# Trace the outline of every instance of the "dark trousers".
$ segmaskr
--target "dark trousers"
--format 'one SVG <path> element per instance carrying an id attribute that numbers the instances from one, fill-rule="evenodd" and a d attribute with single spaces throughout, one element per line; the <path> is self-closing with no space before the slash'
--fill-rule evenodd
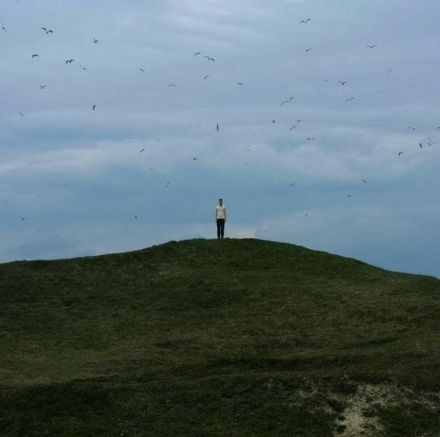
<path id="1" fill-rule="evenodd" d="M 217 239 L 224 238 L 224 231 L 225 223 L 225 219 L 218 219 L 216 220 L 217 226 Z"/>

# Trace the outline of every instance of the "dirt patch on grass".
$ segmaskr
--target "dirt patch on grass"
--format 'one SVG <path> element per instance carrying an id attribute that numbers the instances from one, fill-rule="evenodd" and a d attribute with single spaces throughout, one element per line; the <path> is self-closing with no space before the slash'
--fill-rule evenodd
<path id="1" fill-rule="evenodd" d="M 409 388 L 393 383 L 375 384 L 365 383 L 363 384 L 357 384 L 357 389 L 355 393 L 347 396 L 335 396 L 338 400 L 346 403 L 346 408 L 336 417 L 334 436 L 343 437 L 367 436 L 371 437 L 385 434 L 384 424 L 375 412 L 379 409 L 385 410 L 390 408 L 399 407 L 404 410 L 412 405 L 417 404 L 431 410 L 436 410 L 440 409 L 440 393 L 436 392 L 415 392 Z"/>

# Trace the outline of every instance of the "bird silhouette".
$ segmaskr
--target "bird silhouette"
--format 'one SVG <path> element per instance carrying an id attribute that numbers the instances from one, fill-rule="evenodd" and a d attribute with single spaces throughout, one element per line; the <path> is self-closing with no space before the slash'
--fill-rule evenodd
<path id="1" fill-rule="evenodd" d="M 354 97 L 351 97 L 344 100 L 347 102 L 355 100 L 354 99 Z"/>
<path id="2" fill-rule="evenodd" d="M 352 195 L 351 194 L 347 194 L 346 197 L 348 198 L 352 198 Z"/>
<path id="3" fill-rule="evenodd" d="M 168 87 L 174 87 L 177 85 L 174 83 L 170 83 L 169 82 Z"/>
<path id="4" fill-rule="evenodd" d="M 205 57 L 208 61 L 215 62 L 215 59 L 212 57 L 208 56 L 204 56 L 204 59 Z"/>
<path id="5" fill-rule="evenodd" d="M 372 45 L 367 44 L 366 46 L 371 49 L 375 48 L 376 47 L 378 46 L 375 44 L 370 44 Z"/>
<path id="6" fill-rule="evenodd" d="M 423 148 L 423 145 L 420 141 L 419 143 L 419 147 L 420 149 Z"/>
<path id="7" fill-rule="evenodd" d="M 33 54 L 32 53 L 32 58 L 39 57 L 39 54 L 37 53 Z"/>
<path id="8" fill-rule="evenodd" d="M 1 27 L 4 32 L 7 32 L 7 29 L 3 23 L 1 23 Z"/>
<path id="9" fill-rule="evenodd" d="M 144 73 L 146 73 L 146 71 L 141 67 L 140 66 L 140 71 Z"/>
<path id="10" fill-rule="evenodd" d="M 216 129 L 218 132 L 219 130 L 219 125 L 217 122 Z"/>
<path id="11" fill-rule="evenodd" d="M 89 69 L 80 64 L 80 68 L 81 67 L 83 71 L 87 71 Z"/>
<path id="12" fill-rule="evenodd" d="M 96 104 L 95 103 L 92 107 L 93 112 L 96 108 Z"/>
<path id="13" fill-rule="evenodd" d="M 206 75 L 202 78 L 205 79 L 205 80 L 210 77 L 210 75 Z"/>
<path id="14" fill-rule="evenodd" d="M 346 84 L 348 82 L 346 81 L 338 81 L 342 86 Z"/>
<path id="15" fill-rule="evenodd" d="M 145 149 L 146 148 L 141 148 L 143 149 L 139 150 L 139 153 L 143 153 Z"/>
<path id="16" fill-rule="evenodd" d="M 48 86 L 44 85 L 40 85 L 42 84 L 39 85 L 40 89 L 44 89 Z"/>
<path id="17" fill-rule="evenodd" d="M 304 23 L 307 24 L 310 20 L 311 22 L 311 18 L 308 18 L 300 20 L 300 23 Z"/>
<path id="18" fill-rule="evenodd" d="M 281 102 L 280 105 L 281 106 L 287 103 L 288 103 L 294 99 L 296 98 L 294 97 L 289 97 L 289 98 Z"/>
<path id="19" fill-rule="evenodd" d="M 68 59 L 64 62 L 67 64 L 69 63 L 70 64 L 75 61 L 75 60 L 71 58 L 72 59 Z"/>
<path id="20" fill-rule="evenodd" d="M 237 82 L 238 87 L 239 86 L 243 86 L 244 84 L 241 82 Z"/>
<path id="21" fill-rule="evenodd" d="M 198 51 L 194 53 L 194 56 L 198 56 L 202 54 L 200 53 L 202 52 Z"/>
<path id="22" fill-rule="evenodd" d="M 313 48 L 308 48 L 304 50 L 305 52 L 306 53 L 310 52 L 312 49 Z"/>
<path id="23" fill-rule="evenodd" d="M 291 130 L 295 129 L 298 125 L 296 124 L 294 125 L 293 125 L 288 129 Z"/>
<path id="24" fill-rule="evenodd" d="M 24 117 L 24 113 L 20 112 L 19 111 L 19 115 L 23 117 Z"/>
<path id="25" fill-rule="evenodd" d="M 307 141 L 311 141 L 315 139 L 314 137 L 308 137 L 304 139 Z"/>
<path id="26" fill-rule="evenodd" d="M 413 131 L 417 130 L 415 129 L 417 128 L 410 126 L 406 128 Z"/>
<path id="27" fill-rule="evenodd" d="M 391 68 L 387 70 L 387 74 L 391 73 L 393 70 L 392 68 Z"/>
<path id="28" fill-rule="evenodd" d="M 53 30 L 52 29 L 48 29 L 45 27 L 41 27 L 41 29 L 45 31 L 46 34 L 53 33 Z"/>
<path id="29" fill-rule="evenodd" d="M 400 156 L 405 152 L 400 151 L 399 153 L 398 151 L 398 156 Z"/>
<path id="30" fill-rule="evenodd" d="M 362 182 L 366 184 L 367 183 L 369 182 L 364 178 L 363 177 Z"/>
<path id="31" fill-rule="evenodd" d="M 99 42 L 99 40 L 94 37 L 93 40 L 93 41 L 95 44 Z"/>
<path id="32" fill-rule="evenodd" d="M 135 214 L 134 217 L 137 221 L 138 217 L 137 214 L 136 216 Z"/>
<path id="33" fill-rule="evenodd" d="M 198 157 L 194 157 L 192 158 L 193 160 L 194 161 L 198 160 Z"/>

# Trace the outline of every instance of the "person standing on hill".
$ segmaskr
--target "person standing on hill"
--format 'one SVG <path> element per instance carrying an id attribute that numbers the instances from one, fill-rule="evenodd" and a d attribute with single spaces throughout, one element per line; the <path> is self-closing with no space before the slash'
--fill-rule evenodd
<path id="1" fill-rule="evenodd" d="M 224 230 L 226 218 L 226 208 L 224 204 L 223 203 L 223 199 L 220 198 L 218 201 L 220 203 L 216 206 L 215 213 L 215 218 L 217 225 L 217 237 L 218 239 L 222 238 L 223 240 L 224 236 Z"/>

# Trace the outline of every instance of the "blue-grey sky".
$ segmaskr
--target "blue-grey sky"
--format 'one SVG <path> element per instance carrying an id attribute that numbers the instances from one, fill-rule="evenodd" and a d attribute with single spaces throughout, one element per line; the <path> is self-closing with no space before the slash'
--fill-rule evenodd
<path id="1" fill-rule="evenodd" d="M 133 250 L 174 239 L 215 238 L 214 210 L 218 197 L 224 197 L 229 215 L 225 235 L 284 241 L 355 258 L 389 269 L 440 276 L 439 192 L 440 124 L 439 4 L 437 0 L 105 0 L 3 0 L 0 11 L 0 151 L 0 263 L 20 259 L 53 259 Z"/>

